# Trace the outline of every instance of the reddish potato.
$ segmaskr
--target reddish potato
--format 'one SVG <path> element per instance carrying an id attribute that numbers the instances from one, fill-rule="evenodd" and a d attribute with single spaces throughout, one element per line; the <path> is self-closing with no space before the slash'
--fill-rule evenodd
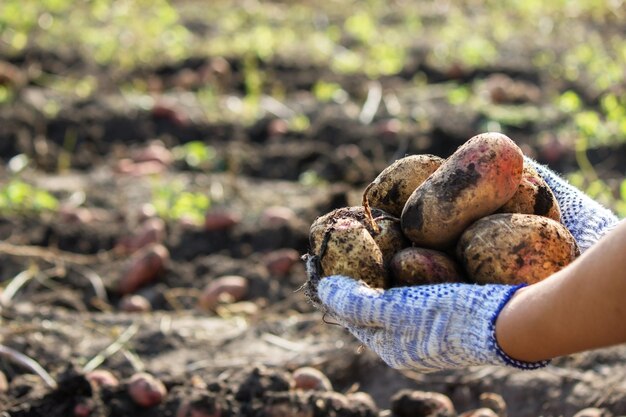
<path id="1" fill-rule="evenodd" d="M 293 373 L 293 377 L 295 382 L 295 389 L 310 390 L 332 391 L 333 389 L 332 385 L 327 376 L 317 369 L 310 367 L 297 368 Z"/>
<path id="2" fill-rule="evenodd" d="M 131 259 L 128 267 L 122 276 L 118 284 L 118 292 L 122 294 L 129 294 L 135 291 L 139 288 L 153 281 L 164 269 L 169 260 L 169 251 L 162 244 L 153 244 L 136 253 Z"/>
<path id="3" fill-rule="evenodd" d="M 230 303 L 239 301 L 247 295 L 248 289 L 248 280 L 244 277 L 233 275 L 219 277 L 207 284 L 198 300 L 198 306 L 205 310 L 214 310 L 222 302 L 230 302 Z"/>
<path id="4" fill-rule="evenodd" d="M 142 295 L 134 294 L 126 294 L 120 301 L 118 306 L 121 311 L 128 312 L 146 312 L 151 310 L 151 305 L 148 299 Z"/>
<path id="5" fill-rule="evenodd" d="M 530 284 L 537 282 L 556 272 L 574 260 L 580 254 L 575 240 L 567 228 L 560 223 L 546 217 L 527 214 L 503 214 L 490 215 L 477 221 L 464 232 L 457 245 L 457 256 L 465 268 L 469 278 L 473 281 L 482 284 L 490 283 L 511 284 L 525 283 Z"/>
<path id="6" fill-rule="evenodd" d="M 539 215 L 548 217 L 556 221 L 561 221 L 561 214 L 558 202 L 555 197 L 550 188 L 543 179 L 533 167 L 525 163 L 520 184 L 516 192 L 511 199 L 504 204 L 498 211 L 501 213 L 518 213 Z"/>
<path id="7" fill-rule="evenodd" d="M 417 246 L 435 249 L 444 249 L 453 246 L 460 234 L 474 221 L 494 212 L 514 195 L 520 183 L 523 166 L 523 156 L 519 147 L 507 136 L 497 133 L 486 133 L 473 137 L 460 147 L 423 183 L 412 193 L 403 210 L 401 218 L 403 233 Z"/>
<path id="8" fill-rule="evenodd" d="M 442 252 L 434 250 L 414 247 L 410 247 L 399 251 L 391 260 L 390 267 L 393 279 L 393 286 L 408 286 L 430 284 L 435 284 L 449 282 L 462 282 L 462 274 L 461 269 L 453 258 Z"/>
<path id="9" fill-rule="evenodd" d="M 98 369 L 88 372 L 84 377 L 90 382 L 92 386 L 99 387 L 106 386 L 111 387 L 115 387 L 119 385 L 119 380 L 111 371 Z"/>
<path id="10" fill-rule="evenodd" d="M 296 263 L 300 262 L 300 254 L 296 249 L 284 248 L 267 253 L 264 257 L 263 261 L 266 267 L 272 276 L 284 276 L 288 275 L 291 269 Z"/>
<path id="11" fill-rule="evenodd" d="M 218 210 L 214 210 L 206 213 L 204 221 L 204 229 L 207 231 L 212 231 L 225 230 L 230 229 L 235 226 L 241 222 L 241 216 L 235 213 L 226 211 Z"/>
<path id="12" fill-rule="evenodd" d="M 128 383 L 127 391 L 133 401 L 138 405 L 144 407 L 151 407 L 161 403 L 167 393 L 167 389 L 163 383 L 152 375 L 144 372 L 133 374 Z"/>
<path id="13" fill-rule="evenodd" d="M 443 159 L 434 155 L 422 154 L 420 155 L 411 155 L 397 160 L 382 171 L 366 189 L 364 193 L 364 197 L 368 202 L 370 206 L 383 210 L 396 217 L 400 217 L 404 206 L 406 202 L 415 189 L 420 185 L 443 163 Z"/>

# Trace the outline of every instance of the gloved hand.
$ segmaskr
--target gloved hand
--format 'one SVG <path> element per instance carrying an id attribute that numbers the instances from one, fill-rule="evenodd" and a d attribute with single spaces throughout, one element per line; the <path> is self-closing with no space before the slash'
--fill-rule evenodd
<path id="1" fill-rule="evenodd" d="M 499 347 L 495 337 L 495 323 L 501 310 L 521 286 L 462 284 L 442 284 L 394 288 L 387 290 L 373 289 L 349 277 L 333 276 L 321 279 L 317 274 L 318 268 L 316 257 L 308 257 L 307 270 L 311 281 L 317 286 L 313 300 L 320 303 L 319 307 L 345 327 L 364 344 L 373 350 L 390 366 L 399 369 L 411 369 L 424 372 L 467 367 L 474 365 L 504 365 L 525 369 L 532 369 L 545 366 L 549 361 L 523 362 L 510 357 Z M 562 221 L 574 236 L 582 253 L 619 222 L 617 217 L 610 211 L 574 187 L 548 168 L 526 158 L 540 174 L 554 193 L 562 211 Z"/>

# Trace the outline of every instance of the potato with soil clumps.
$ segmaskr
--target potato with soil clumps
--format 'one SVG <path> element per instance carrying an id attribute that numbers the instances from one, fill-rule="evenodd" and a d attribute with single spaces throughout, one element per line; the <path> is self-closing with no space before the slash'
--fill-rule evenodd
<path id="1" fill-rule="evenodd" d="M 327 228 L 317 254 L 319 258 L 323 276 L 338 275 L 349 276 L 363 281 L 372 287 L 379 288 L 388 288 L 388 275 L 384 267 L 383 254 L 368 230 L 357 220 L 349 218 L 340 218 Z"/>
<path id="2" fill-rule="evenodd" d="M 400 217 L 405 204 L 408 199 L 415 189 L 425 181 L 445 160 L 435 155 L 425 154 L 407 156 L 397 160 L 386 168 L 369 184 L 364 193 L 364 198 L 371 206 L 385 211 L 393 216 Z"/>
<path id="3" fill-rule="evenodd" d="M 508 137 L 500 133 L 488 132 L 473 137 L 460 147 L 423 183 L 412 193 L 403 210 L 401 218 L 402 229 L 404 233 L 416 246 L 437 249 L 445 249 L 453 246 L 460 235 L 472 222 L 496 211 L 514 195 L 520 183 L 523 167 L 523 155 L 521 149 Z"/>
<path id="4" fill-rule="evenodd" d="M 532 214 L 544 216 L 560 222 L 561 220 L 561 214 L 559 204 L 551 189 L 535 169 L 525 162 L 521 180 L 518 189 L 511 199 L 502 206 L 498 211 L 500 213 L 515 213 Z"/>
<path id="5" fill-rule="evenodd" d="M 390 263 L 390 269 L 392 277 L 392 286 L 408 286 L 445 283 L 454 282 L 463 282 L 463 274 L 461 269 L 452 257 L 443 252 L 425 248 L 409 247 L 398 252 L 392 259 Z"/>
<path id="6" fill-rule="evenodd" d="M 387 264 L 396 252 L 409 245 L 401 230 L 400 220 L 379 209 L 372 209 L 369 216 L 364 206 L 353 206 L 336 209 L 328 213 L 317 218 L 310 227 L 309 237 L 311 250 L 313 254 L 319 255 L 321 246 L 330 227 L 340 219 L 347 218 L 356 220 L 363 225 L 374 240 L 381 251 L 383 256 L 384 263 Z"/>
<path id="7" fill-rule="evenodd" d="M 579 254 L 579 249 L 572 235 L 564 225 L 544 216 L 514 213 L 492 214 L 477 221 L 463 233 L 457 244 L 457 256 L 464 267 L 471 281 L 481 284 L 493 283 L 504 284 L 533 284 L 560 270 L 574 260 Z"/>

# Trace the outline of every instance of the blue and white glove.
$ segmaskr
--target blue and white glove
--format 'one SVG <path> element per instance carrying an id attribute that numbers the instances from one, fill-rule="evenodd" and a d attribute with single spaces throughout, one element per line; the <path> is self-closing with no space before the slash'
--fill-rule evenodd
<path id="1" fill-rule="evenodd" d="M 475 365 L 497 365 L 510 366 L 522 369 L 535 369 L 546 365 L 548 361 L 522 362 L 508 356 L 499 346 L 495 337 L 495 323 L 502 308 L 521 286 L 463 284 L 455 283 L 393 288 L 388 290 L 373 289 L 349 277 L 333 276 L 321 279 L 314 275 L 318 268 L 314 256 L 307 259 L 307 271 L 317 287 L 312 301 L 320 303 L 319 307 L 346 328 L 365 345 L 376 353 L 390 366 L 397 369 L 410 369 L 422 372 L 430 372 L 447 369 L 463 368 Z M 575 238 L 582 252 L 589 248 L 618 223 L 617 217 L 610 211 L 568 183 L 556 173 L 528 158 L 527 162 L 533 165 L 554 193 L 562 211 L 562 221 Z"/>

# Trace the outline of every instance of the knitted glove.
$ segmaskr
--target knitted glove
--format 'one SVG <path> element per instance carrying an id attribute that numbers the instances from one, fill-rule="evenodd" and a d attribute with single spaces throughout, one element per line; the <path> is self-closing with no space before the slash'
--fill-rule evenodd
<path id="1" fill-rule="evenodd" d="M 549 361 L 525 362 L 516 360 L 508 356 L 499 346 L 495 338 L 495 323 L 501 309 L 521 286 L 461 284 L 442 284 L 395 288 L 384 291 L 372 289 L 348 277 L 333 276 L 322 279 L 315 273 L 318 269 L 316 257 L 308 257 L 307 270 L 315 291 L 308 291 L 311 298 L 323 310 L 345 327 L 363 343 L 375 352 L 391 367 L 426 372 L 487 364 L 512 366 L 523 369 L 532 369 L 545 366 Z M 571 185 L 551 170 L 530 159 L 526 158 L 544 179 L 555 195 L 561 209 L 563 222 L 573 235 L 583 252 L 618 223 L 617 216 Z"/>
<path id="2" fill-rule="evenodd" d="M 322 279 L 318 287 L 320 301 L 329 308 L 329 313 L 363 343 L 374 351 L 390 366 L 397 369 L 409 369 L 424 372 L 467 367 L 473 365 L 507 365 L 523 369 L 533 369 L 545 366 L 548 362 L 522 362 L 509 357 L 498 345 L 495 338 L 495 323 L 500 311 L 520 286 L 499 285 L 443 284 L 393 288 L 385 291 L 373 289 L 348 277 L 337 276 Z"/>
<path id="3" fill-rule="evenodd" d="M 561 210 L 562 222 L 569 230 L 577 242 L 582 253 L 594 244 L 606 233 L 618 224 L 618 219 L 612 212 L 581 191 L 570 184 L 556 173 L 547 167 L 538 163 L 530 158 L 525 157 L 525 162 L 530 164 L 540 175 L 551 189 L 557 200 Z"/>

